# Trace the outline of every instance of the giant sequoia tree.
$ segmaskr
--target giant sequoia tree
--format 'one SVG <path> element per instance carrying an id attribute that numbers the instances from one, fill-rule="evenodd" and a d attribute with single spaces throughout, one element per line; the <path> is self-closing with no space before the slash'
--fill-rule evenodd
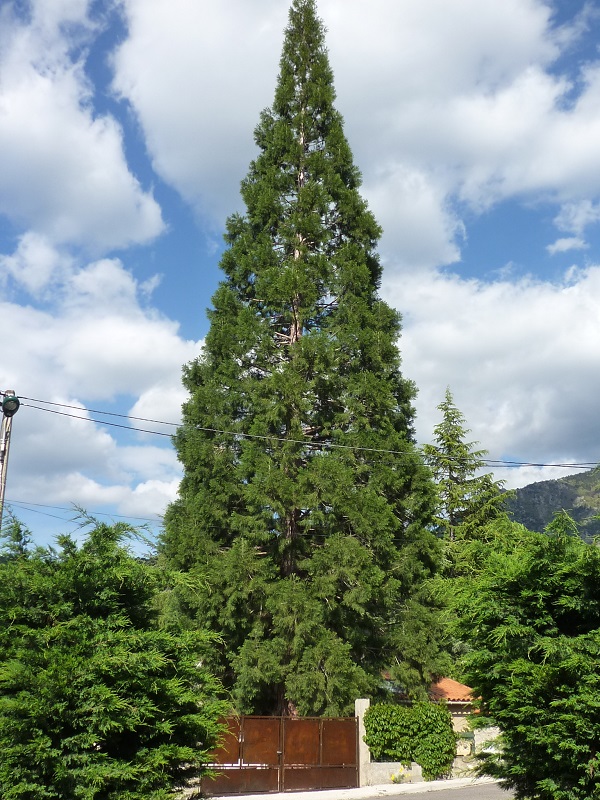
<path id="1" fill-rule="evenodd" d="M 198 572 L 204 589 L 193 602 L 199 621 L 221 635 L 220 669 L 241 710 L 268 713 L 333 713 L 345 711 L 356 697 L 377 687 L 380 670 L 398 656 L 408 603 L 416 587 L 435 567 L 438 543 L 428 529 L 432 506 L 432 484 L 413 443 L 413 385 L 402 377 L 396 342 L 400 328 L 399 316 L 377 296 L 381 270 L 375 248 L 381 230 L 358 192 L 360 181 L 334 100 L 333 80 L 314 0 L 293 0 L 273 107 L 263 112 L 254 136 L 259 149 L 241 189 L 247 212 L 229 218 L 222 266 L 225 276 L 214 297 L 203 355 L 184 368 L 184 382 L 191 395 L 175 442 L 184 470 L 179 499 L 168 510 L 162 550 L 175 565 Z"/>

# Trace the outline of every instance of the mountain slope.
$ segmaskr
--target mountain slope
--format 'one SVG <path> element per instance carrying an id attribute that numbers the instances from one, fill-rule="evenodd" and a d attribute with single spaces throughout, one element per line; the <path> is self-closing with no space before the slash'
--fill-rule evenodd
<path id="1" fill-rule="evenodd" d="M 516 490 L 512 499 L 508 501 L 507 508 L 514 520 L 521 523 L 531 530 L 542 531 L 558 511 L 565 510 L 578 524 L 582 538 L 590 540 L 600 534 L 600 467 L 589 471 L 554 480 L 537 482 Z"/>

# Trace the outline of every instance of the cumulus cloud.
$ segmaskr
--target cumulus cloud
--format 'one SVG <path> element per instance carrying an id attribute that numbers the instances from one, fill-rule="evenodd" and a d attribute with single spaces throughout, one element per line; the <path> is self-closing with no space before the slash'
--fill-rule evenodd
<path id="1" fill-rule="evenodd" d="M 323 0 L 318 7 L 328 28 L 327 41 L 336 78 L 338 102 L 374 208 L 388 235 L 385 246 L 399 255 L 394 264 L 429 267 L 452 263 L 459 259 L 464 227 L 464 205 L 478 213 L 509 197 L 529 201 L 538 192 L 562 205 L 577 201 L 583 191 L 594 193 L 600 183 L 600 81 L 598 64 L 587 63 L 577 75 L 562 75 L 554 69 L 558 59 L 586 31 L 590 15 L 585 9 L 567 25 L 554 26 L 550 5 L 539 0 L 514 0 L 483 4 L 477 0 L 410 0 L 400 5 L 390 0 L 374 0 L 367 9 L 362 0 Z M 115 55 L 114 91 L 131 103 L 140 122 L 156 170 L 216 226 L 239 204 L 237 187 L 253 151 L 250 135 L 261 107 L 270 104 L 287 3 L 265 0 L 249 5 L 241 0 L 225 0 L 210 7 L 185 0 L 124 0 L 129 36 Z"/>
<path id="2" fill-rule="evenodd" d="M 179 406 L 184 397 L 180 379 L 181 364 L 197 356 L 202 343 L 182 340 L 176 323 L 143 304 L 143 288 L 117 259 L 104 259 L 67 272 L 46 309 L 18 305 L 5 296 L 0 302 L 0 311 L 4 328 L 20 332 L 3 352 L 0 387 L 15 387 L 24 402 L 14 425 L 8 498 L 35 503 L 73 503 L 95 510 L 112 503 L 119 513 L 150 516 L 162 513 L 167 502 L 174 499 L 181 472 L 169 436 L 140 439 L 139 434 L 112 427 L 110 423 L 128 426 L 127 411 L 148 413 L 155 419 L 179 422 Z M 112 402 L 116 412 L 122 409 L 122 419 L 87 411 L 86 407 L 109 409 Z M 160 431 L 171 434 L 175 428 L 162 426 Z"/>
<path id="3" fill-rule="evenodd" d="M 80 398 L 112 399 L 121 394 L 140 395 L 154 386 L 157 381 L 179 381 L 180 365 L 196 356 L 200 347 L 199 343 L 182 341 L 178 333 L 178 323 L 161 315 L 153 307 L 145 308 L 139 303 L 137 282 L 117 258 L 92 263 L 68 276 L 54 308 L 50 310 L 4 302 L 2 312 L 3 324 L 12 325 L 20 331 L 17 347 L 4 354 L 2 367 L 6 375 L 19 373 L 20 385 L 53 386 L 56 392 L 71 392 L 75 387 Z"/>
<path id="4" fill-rule="evenodd" d="M 151 480 L 137 484 L 133 492 L 128 493 L 122 500 L 119 506 L 125 514 L 141 516 L 149 513 L 162 516 L 168 504 L 176 499 L 181 475 L 177 474 L 176 478 L 169 481 Z"/>
<path id="5" fill-rule="evenodd" d="M 430 267 L 435 264 L 450 264 L 460 260 L 460 250 L 456 240 L 465 233 L 464 225 L 445 201 L 444 192 L 421 170 L 412 170 L 401 164 L 390 164 L 387 169 L 379 171 L 364 188 L 364 193 L 384 232 L 383 247 L 386 252 L 395 254 L 396 264 L 405 268 L 417 269 Z"/>
<path id="6" fill-rule="evenodd" d="M 0 211 L 22 228 L 26 228 L 56 244 L 74 244 L 98 251 L 149 241 L 164 229 L 160 208 L 150 192 L 144 189 L 129 169 L 124 155 L 122 130 L 113 116 L 95 114 L 92 103 L 93 89 L 85 74 L 81 52 L 95 28 L 88 16 L 90 3 L 83 0 L 62 0 L 58 3 L 33 0 L 27 20 L 17 17 L 12 3 L 4 4 L 0 10 L 0 166 Z"/>
<path id="7" fill-rule="evenodd" d="M 552 25 L 550 5 L 534 0 L 481 4 L 474 0 L 460 0 L 451 4 L 433 0 L 395 4 L 385 0 L 378 0 L 366 10 L 358 0 L 329 0 L 323 6 L 324 17 L 331 19 L 329 39 L 341 104 L 352 127 L 358 126 L 359 163 L 370 168 L 396 151 L 411 165 L 427 167 L 430 178 L 476 206 L 483 206 L 501 197 L 539 189 L 568 192 L 579 188 L 599 168 L 594 129 L 598 122 L 597 100 L 598 84 L 597 67 L 588 64 L 580 75 L 580 91 L 572 108 L 566 102 L 566 95 L 575 89 L 570 77 L 553 71 L 557 58 L 582 30 L 579 18 L 560 30 Z"/>
<path id="8" fill-rule="evenodd" d="M 384 284 L 385 298 L 406 312 L 400 345 L 406 375 L 415 381 L 420 390 L 417 400 L 417 431 L 420 442 L 431 441 L 446 386 L 450 387 L 458 407 L 464 413 L 475 440 L 488 450 L 492 458 L 558 464 L 571 463 L 576 452 L 580 461 L 594 463 L 597 459 L 597 439 L 590 437 L 590 425 L 600 386 L 600 356 L 596 344 L 600 336 L 600 267 L 594 266 L 575 272 L 570 270 L 561 282 L 554 283 L 528 278 L 512 283 L 501 280 L 491 284 L 437 273 L 389 280 Z M 522 474 L 511 470 L 511 483 L 521 485 L 531 477 L 534 468 L 527 468 Z"/>
<path id="9" fill-rule="evenodd" d="M 187 0 L 123 0 L 129 34 L 114 56 L 114 90 L 131 103 L 143 128 L 155 170 L 201 212 L 208 214 L 213 224 L 221 226 L 225 217 L 238 203 L 238 187 L 254 151 L 252 132 L 261 109 L 271 103 L 283 29 L 287 13 L 286 4 L 276 0 L 232 0 L 211 4 L 191 2 Z"/>
<path id="10" fill-rule="evenodd" d="M 38 298 L 43 296 L 46 289 L 67 272 L 71 268 L 72 260 L 68 255 L 61 252 L 49 242 L 47 238 L 33 231 L 28 231 L 19 238 L 18 246 L 12 255 L 0 255 L 0 279 L 6 280 L 8 275 L 32 296 Z"/>
<path id="11" fill-rule="evenodd" d="M 555 218 L 554 223 L 559 230 L 576 234 L 582 234 L 586 227 L 600 221 L 600 203 L 595 203 L 588 199 L 584 199 L 563 204 L 559 213 Z"/>
<path id="12" fill-rule="evenodd" d="M 170 380 L 158 381 L 148 389 L 142 392 L 128 413 L 132 419 L 139 418 L 143 423 L 142 427 L 146 430 L 157 431 L 161 433 L 174 433 L 173 425 L 181 423 L 181 411 L 182 405 L 187 398 L 187 393 L 181 384 L 176 385 L 171 375 Z M 172 423 L 169 425 L 157 424 L 153 421 Z M 181 365 L 176 365 L 178 376 Z M 198 350 L 193 353 L 194 357 L 199 354 Z"/>
<path id="13" fill-rule="evenodd" d="M 558 239 L 552 244 L 547 246 L 546 249 L 550 255 L 566 252 L 574 250 L 586 249 L 588 246 L 585 241 L 585 240 L 580 237 L 567 237 Z"/>

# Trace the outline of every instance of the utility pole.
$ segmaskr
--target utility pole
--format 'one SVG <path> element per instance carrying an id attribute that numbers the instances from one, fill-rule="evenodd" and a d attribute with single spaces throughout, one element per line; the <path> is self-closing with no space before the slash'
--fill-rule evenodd
<path id="1" fill-rule="evenodd" d="M 15 394 L 14 390 L 7 390 L 0 393 L 2 400 L 1 406 L 2 410 L 2 419 L 0 429 L 0 531 L 2 526 L 6 480 L 11 432 L 12 426 L 12 418 L 19 408 L 20 404 L 19 398 Z"/>

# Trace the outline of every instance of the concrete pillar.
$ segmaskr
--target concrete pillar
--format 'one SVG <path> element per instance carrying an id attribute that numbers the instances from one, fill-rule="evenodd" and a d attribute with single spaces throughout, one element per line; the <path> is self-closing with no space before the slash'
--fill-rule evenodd
<path id="1" fill-rule="evenodd" d="M 369 769 L 371 761 L 370 751 L 364 740 L 365 732 L 364 719 L 364 715 L 370 706 L 370 699 L 357 699 L 355 702 L 355 715 L 358 719 L 358 750 L 359 772 L 359 786 L 362 787 L 369 785 Z"/>

